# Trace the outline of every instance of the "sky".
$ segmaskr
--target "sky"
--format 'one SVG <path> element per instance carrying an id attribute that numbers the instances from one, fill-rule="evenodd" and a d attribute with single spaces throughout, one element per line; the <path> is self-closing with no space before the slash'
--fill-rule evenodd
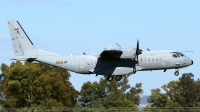
<path id="1" fill-rule="evenodd" d="M 87 54 L 99 52 L 102 52 L 107 45 L 112 43 L 116 43 L 123 47 L 136 47 L 137 39 L 140 41 L 140 49 L 146 52 L 148 47 L 151 51 L 162 50 L 195 51 L 193 52 L 184 52 L 185 55 L 193 60 L 194 64 L 186 69 L 182 69 L 179 76 L 174 75 L 175 70 L 167 70 L 166 72 L 160 71 L 146 71 L 138 72 L 129 77 L 129 84 L 134 87 L 136 83 L 142 83 L 142 88 L 144 91 L 143 95 L 151 95 L 151 89 L 159 88 L 170 81 L 177 80 L 181 77 L 183 73 L 194 73 L 194 79 L 200 78 L 200 74 L 198 72 L 200 65 L 199 57 L 200 57 L 200 6 L 200 0 L 194 0 L 190 1 L 186 0 L 0 0 L 0 64 L 4 63 L 8 65 L 13 61 L 9 60 L 14 57 L 7 21 L 13 19 L 18 20 L 36 47 L 63 55 L 69 56 L 70 54 L 77 55 L 82 55 L 82 51 Z M 85 75 L 70 72 L 71 75 L 70 80 L 75 88 L 75 89 L 80 90 L 84 82 L 91 81 L 91 82 L 98 81 L 103 76 Z"/>

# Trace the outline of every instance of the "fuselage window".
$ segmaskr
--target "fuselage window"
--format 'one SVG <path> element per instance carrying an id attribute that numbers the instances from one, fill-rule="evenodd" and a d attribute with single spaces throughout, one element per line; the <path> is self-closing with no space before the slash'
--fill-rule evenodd
<path id="1" fill-rule="evenodd" d="M 177 58 L 177 55 L 175 54 L 171 55 L 174 57 L 172 58 Z"/>

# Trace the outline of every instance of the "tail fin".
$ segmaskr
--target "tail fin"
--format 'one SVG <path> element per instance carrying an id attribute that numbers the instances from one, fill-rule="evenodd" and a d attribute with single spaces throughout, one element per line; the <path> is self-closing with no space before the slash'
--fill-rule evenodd
<path id="1" fill-rule="evenodd" d="M 8 24 L 11 36 L 12 42 L 15 58 L 15 59 L 22 58 L 26 59 L 33 58 L 37 58 L 38 56 L 47 55 L 57 55 L 57 54 L 42 50 L 35 48 L 35 47 L 30 39 L 26 33 L 23 29 L 18 21 L 14 20 L 10 20 L 9 22 L 8 20 Z"/>
<path id="2" fill-rule="evenodd" d="M 8 21 L 8 24 L 10 31 L 12 42 L 14 53 L 15 56 L 36 56 L 37 54 L 36 49 L 33 45 L 32 41 L 31 41 L 26 33 L 21 26 L 18 21 L 14 20 L 10 20 L 12 21 Z"/>

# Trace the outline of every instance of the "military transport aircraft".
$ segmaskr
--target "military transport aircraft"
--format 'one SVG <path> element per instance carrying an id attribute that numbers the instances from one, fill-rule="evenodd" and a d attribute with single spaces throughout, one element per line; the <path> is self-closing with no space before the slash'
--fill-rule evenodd
<path id="1" fill-rule="evenodd" d="M 175 76 L 179 75 L 179 69 L 192 65 L 193 61 L 187 57 L 182 54 L 182 53 L 175 50 L 163 51 L 150 51 L 149 48 L 147 52 L 143 52 L 139 47 L 139 41 L 137 41 L 137 47 L 135 48 L 129 47 L 123 48 L 117 44 L 111 44 L 106 47 L 102 52 L 94 54 L 87 55 L 83 53 L 85 55 L 75 56 L 63 56 L 50 52 L 36 48 L 17 20 L 11 20 L 7 22 L 9 26 L 15 58 L 14 56 L 14 60 L 26 61 L 34 63 L 42 62 L 50 65 L 60 67 L 68 70 L 74 72 L 82 74 L 96 74 L 96 76 L 101 75 L 106 75 L 108 81 L 112 81 L 114 78 L 116 81 L 120 81 L 124 75 L 136 73 L 136 71 L 141 71 L 164 70 L 164 73 L 168 69 L 175 69 Z"/>

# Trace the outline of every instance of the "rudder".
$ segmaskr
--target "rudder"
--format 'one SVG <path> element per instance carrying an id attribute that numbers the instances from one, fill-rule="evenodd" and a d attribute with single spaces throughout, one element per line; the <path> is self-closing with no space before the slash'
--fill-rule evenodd
<path id="1" fill-rule="evenodd" d="M 21 26 L 18 21 L 14 20 L 10 20 L 9 22 L 8 20 L 8 24 L 10 32 L 12 43 L 15 57 L 16 56 L 23 56 L 30 57 L 28 56 L 32 57 L 37 56 L 37 51 L 32 42 L 29 38 L 28 36 Z"/>

